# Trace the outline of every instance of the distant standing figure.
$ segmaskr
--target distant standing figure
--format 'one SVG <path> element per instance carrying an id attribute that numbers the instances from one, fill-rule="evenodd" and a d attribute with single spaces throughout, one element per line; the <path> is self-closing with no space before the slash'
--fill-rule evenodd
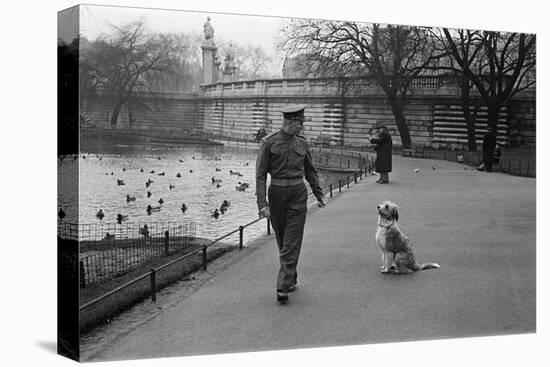
<path id="1" fill-rule="evenodd" d="M 266 136 L 267 134 L 264 128 L 260 128 L 254 135 L 254 137 L 255 141 L 260 142 L 262 138 Z"/>
<path id="2" fill-rule="evenodd" d="M 492 127 L 488 126 L 487 132 L 484 136 L 483 141 L 483 164 L 487 172 L 493 172 L 493 157 L 495 152 L 496 144 L 496 135 Z"/>
<path id="3" fill-rule="evenodd" d="M 392 171 L 392 140 L 387 128 L 386 124 L 378 124 L 377 129 L 378 137 L 370 139 L 371 143 L 376 144 L 375 151 L 376 151 L 375 170 L 376 172 L 380 173 L 380 178 L 376 182 L 381 184 L 385 184 L 389 183 L 389 177 L 388 173 Z"/>
<path id="4" fill-rule="evenodd" d="M 502 155 L 502 150 L 499 144 L 497 142 L 495 149 L 493 157 L 493 164 L 499 165 L 500 159 Z"/>

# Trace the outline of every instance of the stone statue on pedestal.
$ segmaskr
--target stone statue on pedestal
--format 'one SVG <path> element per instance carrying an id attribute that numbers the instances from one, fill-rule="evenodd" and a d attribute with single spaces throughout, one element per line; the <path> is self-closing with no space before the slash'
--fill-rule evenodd
<path id="1" fill-rule="evenodd" d="M 203 28 L 204 36 L 205 40 L 210 40 L 212 39 L 214 34 L 214 30 L 210 22 L 211 18 L 209 17 L 207 17 L 207 22 L 205 22 Z"/>
<path id="2" fill-rule="evenodd" d="M 210 22 L 211 18 L 207 16 L 207 21 L 203 24 L 204 40 L 201 46 L 203 53 L 203 83 L 208 84 L 216 82 L 217 78 L 216 53 L 217 49 L 213 39 L 214 34 L 214 30 Z"/>

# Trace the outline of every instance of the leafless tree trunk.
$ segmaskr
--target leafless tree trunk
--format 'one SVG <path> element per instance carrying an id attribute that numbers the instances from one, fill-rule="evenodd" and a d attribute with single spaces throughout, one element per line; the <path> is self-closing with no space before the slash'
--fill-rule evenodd
<path id="1" fill-rule="evenodd" d="M 383 90 L 394 115 L 403 146 L 408 147 L 412 144 L 409 129 L 404 111 L 412 80 L 419 75 L 440 56 L 436 54 L 431 41 L 431 37 L 426 28 L 418 27 L 326 21 L 292 20 L 284 29 L 284 39 L 281 46 L 289 55 L 304 58 L 308 68 L 312 69 L 314 74 L 322 76 L 342 76 L 374 80 Z"/>

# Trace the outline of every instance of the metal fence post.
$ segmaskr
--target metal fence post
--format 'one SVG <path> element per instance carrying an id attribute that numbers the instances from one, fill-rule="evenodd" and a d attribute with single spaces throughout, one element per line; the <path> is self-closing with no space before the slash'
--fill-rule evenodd
<path id="1" fill-rule="evenodd" d="M 350 179 L 349 181 L 349 176 L 346 176 L 347 182 L 347 187 L 349 190 L 349 185 Z"/>
<path id="2" fill-rule="evenodd" d="M 338 187 L 340 193 L 341 191 L 341 181 L 339 178 L 338 183 Z"/>
<path id="3" fill-rule="evenodd" d="M 84 264 L 82 260 L 79 261 L 79 265 L 80 283 L 79 281 L 80 285 L 81 288 L 85 288 L 86 283 L 85 274 Z"/>
<path id="4" fill-rule="evenodd" d="M 355 171 L 354 174 L 354 183 L 357 184 L 357 175 Z"/>
<path id="5" fill-rule="evenodd" d="M 332 186 L 332 182 L 329 186 L 330 196 L 331 199 L 333 197 Z"/>
<path id="6" fill-rule="evenodd" d="M 239 226 L 239 249 L 242 249 L 243 247 L 243 233 L 244 229 L 243 226 Z"/>
<path id="7" fill-rule="evenodd" d="M 152 291 L 151 298 L 152 302 L 156 302 L 156 271 L 153 267 L 151 270 L 151 276 L 150 280 L 151 284 L 151 293 Z"/>
<path id="8" fill-rule="evenodd" d="M 266 218 L 267 222 L 267 234 L 270 235 L 271 233 L 270 218 Z"/>
<path id="9" fill-rule="evenodd" d="M 207 246 L 205 245 L 203 245 L 202 254 L 203 270 L 207 270 Z"/>
<path id="10" fill-rule="evenodd" d="M 165 255 L 169 256 L 169 232 L 167 229 L 165 232 L 164 245 Z"/>

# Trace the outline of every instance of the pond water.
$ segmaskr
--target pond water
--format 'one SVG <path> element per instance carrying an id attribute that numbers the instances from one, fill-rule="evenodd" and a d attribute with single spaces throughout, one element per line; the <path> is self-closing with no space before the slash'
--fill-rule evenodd
<path id="1" fill-rule="evenodd" d="M 61 221 L 72 222 L 78 215 L 80 224 L 99 224 L 116 226 L 118 214 L 129 217 L 125 223 L 147 224 L 151 227 L 158 223 L 196 223 L 196 236 L 213 239 L 238 228 L 258 218 L 255 193 L 255 162 L 257 150 L 247 148 L 232 148 L 219 145 L 193 145 L 175 146 L 129 145 L 103 139 L 81 141 L 81 153 L 78 158 L 68 157 L 58 160 L 58 169 L 63 181 L 59 181 L 58 208 L 63 208 L 67 216 Z M 265 221 L 245 229 L 245 241 L 266 233 Z M 211 216 L 224 200 L 231 202 L 228 210 L 217 218 Z M 322 185 L 335 178 L 334 174 L 320 172 Z M 71 192 L 74 182 L 79 179 L 80 189 L 77 197 Z M 147 213 L 147 205 L 161 207 L 159 211 Z M 95 214 L 101 209 L 104 214 L 103 220 L 98 219 Z M 243 182 L 250 186 L 242 191 L 237 189 Z M 75 174 L 75 164 L 79 164 L 79 176 Z M 182 204 L 186 204 L 187 210 L 182 212 Z M 147 188 L 147 180 L 153 181 Z M 127 194 L 132 200 L 127 201 Z M 76 206 L 77 199 L 80 205 Z"/>

